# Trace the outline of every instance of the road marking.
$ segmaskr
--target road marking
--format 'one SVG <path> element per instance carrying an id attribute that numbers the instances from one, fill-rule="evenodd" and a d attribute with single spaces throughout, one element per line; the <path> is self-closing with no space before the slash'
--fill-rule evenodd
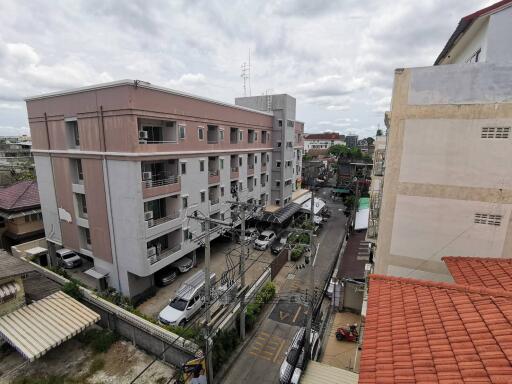
<path id="1" fill-rule="evenodd" d="M 261 354 L 269 354 L 267 355 L 273 356 L 274 354 L 273 352 L 267 351 L 261 351 Z"/>
<path id="2" fill-rule="evenodd" d="M 294 317 L 292 321 L 292 323 L 295 323 L 300 312 L 302 308 L 302 306 L 299 306 Z"/>
<path id="3" fill-rule="evenodd" d="M 279 311 L 279 316 L 280 320 L 283 320 L 290 316 L 291 315 L 287 312 Z"/>
<path id="4" fill-rule="evenodd" d="M 261 336 L 262 335 L 266 335 L 268 337 L 271 335 L 263 331 L 260 331 Z"/>
<path id="5" fill-rule="evenodd" d="M 275 363 L 281 352 L 284 345 L 284 338 L 281 342 L 281 343 L 275 355 L 274 354 L 273 362 Z"/>

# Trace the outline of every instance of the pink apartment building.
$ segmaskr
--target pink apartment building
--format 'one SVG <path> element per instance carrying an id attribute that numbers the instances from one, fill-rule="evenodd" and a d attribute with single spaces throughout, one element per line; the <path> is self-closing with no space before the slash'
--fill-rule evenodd
<path id="1" fill-rule="evenodd" d="M 292 193 L 300 188 L 304 124 L 295 120 L 295 99 L 287 94 L 238 98 L 233 105 L 155 86 L 142 81 L 124 80 L 116 82 L 26 98 L 45 232 L 51 254 L 61 247 L 68 248 L 93 261 L 95 276 L 102 276 L 108 285 L 133 298 L 140 297 L 153 286 L 155 272 L 197 249 L 199 245 L 191 239 L 202 232 L 201 224 L 187 218 L 193 211 L 210 212 L 211 217 L 230 221 L 231 192 L 236 191 L 242 201 L 254 201 L 274 210 L 281 209 L 292 200 Z"/>

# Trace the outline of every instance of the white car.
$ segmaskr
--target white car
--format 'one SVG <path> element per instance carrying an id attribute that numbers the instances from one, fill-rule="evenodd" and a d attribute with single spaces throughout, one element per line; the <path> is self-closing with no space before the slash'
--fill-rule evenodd
<path id="1" fill-rule="evenodd" d="M 189 271 L 192 267 L 193 265 L 193 261 L 191 258 L 187 257 L 182 257 L 171 264 L 171 267 L 176 268 L 181 273 L 185 273 Z"/>
<path id="2" fill-rule="evenodd" d="M 266 250 L 269 245 L 273 242 L 276 237 L 275 231 L 267 230 L 261 233 L 255 241 L 254 244 L 254 248 L 258 250 Z"/>
<path id="3" fill-rule="evenodd" d="M 56 255 L 58 260 L 58 264 L 63 268 L 68 269 L 74 268 L 82 265 L 82 260 L 74 251 L 64 248 L 63 248 L 56 251 Z"/>

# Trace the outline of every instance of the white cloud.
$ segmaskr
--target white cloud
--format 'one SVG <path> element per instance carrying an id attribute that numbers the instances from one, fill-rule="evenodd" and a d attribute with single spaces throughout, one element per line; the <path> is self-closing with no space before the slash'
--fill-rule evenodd
<path id="1" fill-rule="evenodd" d="M 291 94 L 298 99 L 297 118 L 305 122 L 307 132 L 321 127 L 367 132 L 382 121 L 382 111 L 389 107 L 394 68 L 432 64 L 461 17 L 485 6 L 494 0 L 425 0 L 421 2 L 372 0 L 362 2 L 354 0 L 278 0 L 271 2 L 235 0 L 229 3 L 205 0 L 181 1 L 156 0 L 152 1 L 90 0 L 40 2 L 35 0 L 3 0 L 0 15 L 0 88 L 0 126 L 21 128 L 27 125 L 25 110 L 5 107 L 30 95 L 66 88 L 126 78 L 139 79 L 229 102 L 243 93 L 239 65 L 247 59 L 251 49 L 251 78 L 252 94 L 262 94 L 268 89 Z M 335 120 L 349 114 L 355 121 Z M 331 125 L 317 125 L 322 121 L 331 121 Z"/>

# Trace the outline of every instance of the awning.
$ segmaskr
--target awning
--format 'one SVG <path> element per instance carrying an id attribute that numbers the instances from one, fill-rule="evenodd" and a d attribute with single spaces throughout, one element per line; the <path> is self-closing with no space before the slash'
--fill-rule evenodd
<path id="1" fill-rule="evenodd" d="M 59 345 L 82 331 L 99 320 L 101 316 L 63 292 L 59 291 L 41 300 L 0 317 L 0 337 L 4 339 L 28 360 L 33 361 L 46 353 L 51 349 Z"/>
<path id="2" fill-rule="evenodd" d="M 358 206 L 359 210 L 363 209 L 367 209 L 369 208 L 370 200 L 368 197 L 362 197 L 364 198 L 359 198 Z"/>
<path id="3" fill-rule="evenodd" d="M 285 206 L 274 212 L 264 212 L 260 220 L 265 221 L 271 223 L 276 223 L 280 224 L 292 217 L 295 213 L 299 211 L 302 206 L 296 203 L 290 203 Z"/>
<path id="4" fill-rule="evenodd" d="M 87 270 L 84 273 L 98 280 L 108 275 L 108 272 L 105 272 L 100 270 L 95 267 Z"/>
<path id="5" fill-rule="evenodd" d="M 315 198 L 314 201 L 314 214 L 316 215 L 323 209 L 325 205 L 325 201 L 319 198 Z M 311 212 L 311 199 L 302 204 L 301 209 L 306 212 L 309 213 Z"/>
<path id="6" fill-rule="evenodd" d="M 342 188 L 335 188 L 331 191 L 334 193 L 345 194 L 349 194 L 352 192 L 348 189 Z"/>
<path id="7" fill-rule="evenodd" d="M 11 282 L 9 283 L 0 285 L 0 301 L 5 298 L 15 295 L 19 290 L 20 292 L 20 286 L 15 282 Z"/>
<path id="8" fill-rule="evenodd" d="M 359 375 L 350 371 L 314 361 L 309 361 L 306 369 L 300 380 L 300 384 L 314 384 L 318 383 L 329 384 L 358 384 Z"/>
<path id="9" fill-rule="evenodd" d="M 354 229 L 357 230 L 367 229 L 368 228 L 369 214 L 369 209 L 359 209 L 361 210 L 357 211 L 355 220 Z"/>

